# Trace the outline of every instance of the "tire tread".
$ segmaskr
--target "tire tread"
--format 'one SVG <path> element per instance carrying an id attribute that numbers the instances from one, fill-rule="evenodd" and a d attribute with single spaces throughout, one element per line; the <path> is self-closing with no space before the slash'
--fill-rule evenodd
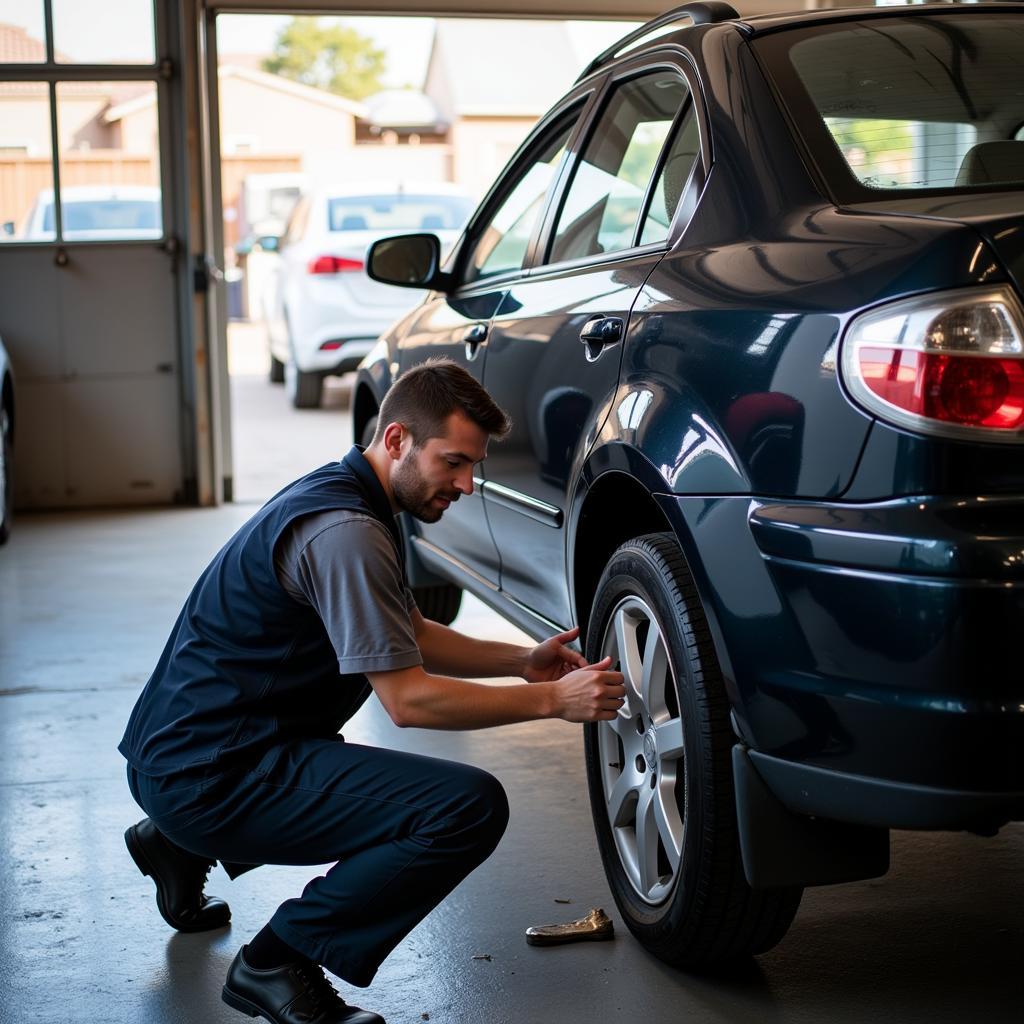
<path id="1" fill-rule="evenodd" d="M 731 760 L 735 740 L 729 716 L 731 707 L 698 591 L 684 556 L 672 533 L 647 534 L 627 542 L 612 556 L 607 569 L 629 572 L 627 558 L 642 561 L 659 576 L 680 627 L 685 656 L 690 660 L 685 674 L 694 691 L 704 770 L 701 774 L 704 783 L 703 806 L 710 810 L 701 817 L 700 849 L 702 870 L 684 921 L 660 942 L 644 942 L 655 955 L 673 965 L 692 970 L 707 969 L 772 949 L 782 938 L 795 916 L 802 894 L 801 888 L 755 891 L 746 882 L 740 853 Z M 606 863 L 616 854 L 601 850 Z M 621 910 L 627 910 L 616 896 Z"/>

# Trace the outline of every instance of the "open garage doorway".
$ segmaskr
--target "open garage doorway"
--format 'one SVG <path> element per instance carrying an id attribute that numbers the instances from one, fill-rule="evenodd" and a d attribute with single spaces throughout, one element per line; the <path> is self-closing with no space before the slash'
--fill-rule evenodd
<path id="1" fill-rule="evenodd" d="M 231 420 L 232 498 L 238 502 L 261 503 L 297 476 L 343 454 L 353 441 L 349 413 L 351 373 L 382 332 L 422 299 L 418 293 L 370 282 L 363 267 L 367 246 L 376 238 L 408 231 L 432 231 L 446 247 L 454 243 L 472 211 L 536 121 L 560 97 L 593 56 L 630 30 L 634 22 L 397 17 L 220 13 L 216 19 L 216 82 L 210 82 L 217 104 Z M 530 53 L 530 74 L 522 74 L 524 53 Z"/>

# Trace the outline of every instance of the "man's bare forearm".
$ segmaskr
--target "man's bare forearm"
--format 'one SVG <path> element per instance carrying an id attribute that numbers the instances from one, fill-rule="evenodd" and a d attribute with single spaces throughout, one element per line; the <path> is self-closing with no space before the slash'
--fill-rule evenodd
<path id="1" fill-rule="evenodd" d="M 424 660 L 424 668 L 429 672 L 462 678 L 509 677 L 522 677 L 526 665 L 527 649 L 506 643 L 474 639 L 433 621 L 424 619 L 416 637 L 419 648 Z"/>
<path id="2" fill-rule="evenodd" d="M 440 730 L 471 730 L 549 718 L 557 714 L 560 707 L 551 684 L 488 685 L 434 674 L 412 672 L 388 700 L 388 710 L 396 724 L 405 728 L 420 728 Z"/>

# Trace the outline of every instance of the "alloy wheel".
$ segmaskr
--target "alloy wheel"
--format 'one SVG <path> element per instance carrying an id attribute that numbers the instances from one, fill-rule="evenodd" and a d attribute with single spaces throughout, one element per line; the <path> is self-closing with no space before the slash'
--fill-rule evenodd
<path id="1" fill-rule="evenodd" d="M 602 656 L 610 656 L 625 677 L 626 701 L 614 720 L 598 722 L 598 741 L 601 758 L 605 805 L 621 864 L 632 887 L 640 898 L 653 906 L 664 902 L 672 893 L 680 871 L 686 824 L 683 726 L 677 694 L 676 677 L 662 631 L 651 608 L 639 596 L 624 597 L 611 615 L 602 642 Z"/>

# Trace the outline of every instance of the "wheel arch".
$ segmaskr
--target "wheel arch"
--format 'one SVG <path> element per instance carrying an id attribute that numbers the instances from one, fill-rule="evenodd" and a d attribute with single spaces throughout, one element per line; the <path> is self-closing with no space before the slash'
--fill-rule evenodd
<path id="1" fill-rule="evenodd" d="M 598 582 L 613 551 L 627 541 L 647 533 L 670 532 L 687 564 L 708 622 L 730 701 L 743 720 L 742 701 L 736 686 L 732 661 L 718 618 L 717 602 L 713 598 L 713 588 L 701 556 L 698 541 L 685 517 L 679 514 L 677 498 L 659 468 L 634 446 L 616 441 L 595 449 L 590 454 L 576 490 L 567 529 L 567 562 L 574 619 L 585 638 Z"/>
<path id="2" fill-rule="evenodd" d="M 360 376 L 356 384 L 352 407 L 353 443 L 360 443 L 366 426 L 371 419 L 377 414 L 380 404 L 370 385 Z"/>
<path id="3" fill-rule="evenodd" d="M 359 443 L 366 425 L 372 417 L 376 415 L 383 401 L 384 396 L 392 384 L 392 350 L 387 338 L 382 338 L 364 358 L 358 369 L 353 391 L 352 411 L 353 443 Z"/>
<path id="4" fill-rule="evenodd" d="M 624 542 L 646 533 L 676 531 L 654 495 L 668 489 L 665 480 L 653 465 L 637 450 L 624 444 L 609 444 L 592 451 L 584 467 L 572 506 L 568 534 L 571 593 L 575 619 L 584 637 L 601 573 L 612 553 Z"/>

